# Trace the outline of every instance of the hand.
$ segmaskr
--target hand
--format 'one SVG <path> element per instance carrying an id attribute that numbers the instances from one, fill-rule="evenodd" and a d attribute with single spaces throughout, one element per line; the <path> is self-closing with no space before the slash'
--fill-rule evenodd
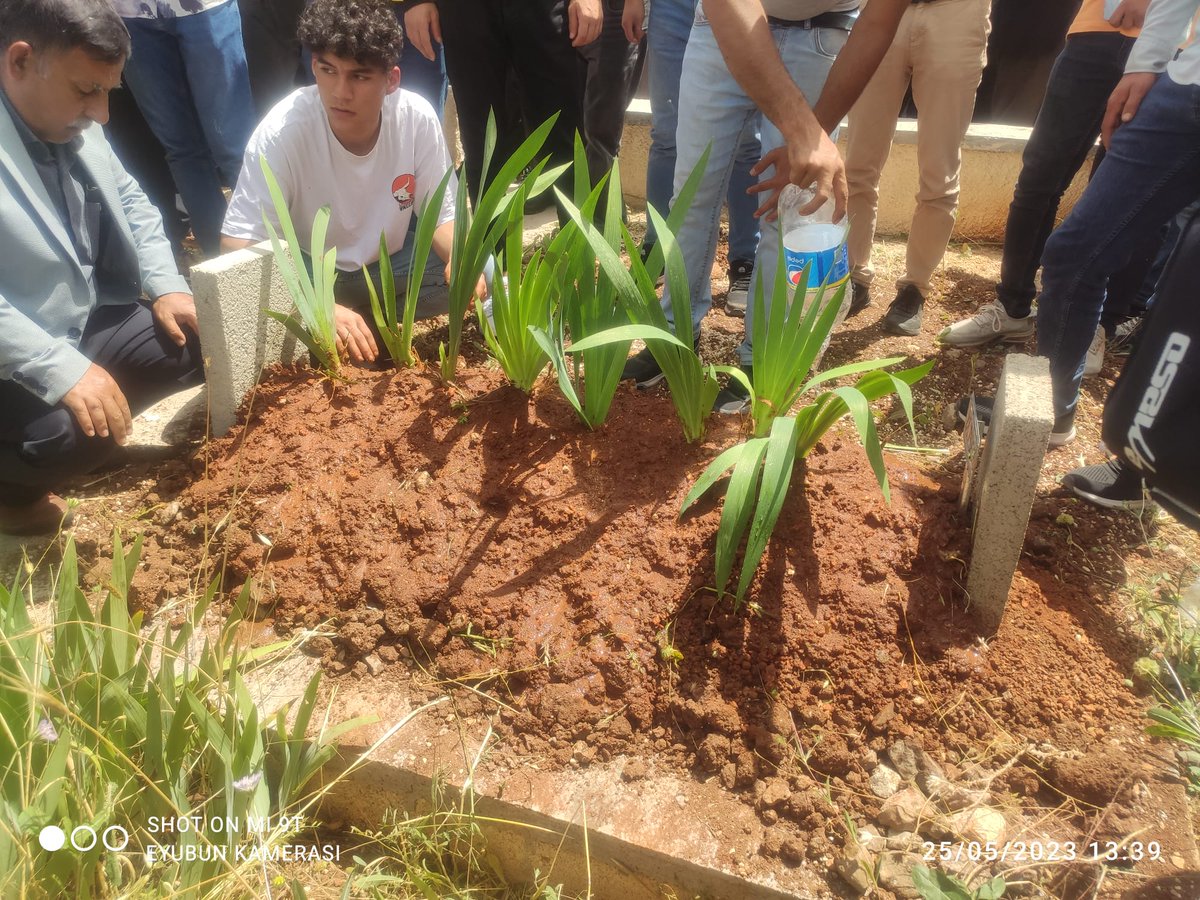
<path id="1" fill-rule="evenodd" d="M 644 29 L 645 11 L 643 0 L 626 0 L 622 17 L 622 28 L 628 40 L 633 44 L 639 44 L 645 33 Z"/>
<path id="2" fill-rule="evenodd" d="M 88 367 L 83 376 L 63 397 L 61 402 L 74 416 L 85 435 L 105 437 L 112 435 L 118 445 L 126 444 L 132 428 L 132 418 L 126 398 L 118 385 L 105 369 L 93 363 Z"/>
<path id="3" fill-rule="evenodd" d="M 1146 11 L 1149 5 L 1150 0 L 1123 0 L 1107 22 L 1115 28 L 1124 29 L 1140 29 L 1144 21 Z"/>
<path id="4" fill-rule="evenodd" d="M 337 343 L 336 347 L 339 357 L 345 358 L 348 352 L 350 360 L 356 363 L 373 362 L 378 358 L 379 352 L 374 336 L 366 322 L 359 313 L 339 304 L 334 305 L 334 319 Z"/>
<path id="5" fill-rule="evenodd" d="M 475 291 L 473 296 L 481 301 L 487 299 L 490 293 L 487 285 L 486 278 L 481 274 L 478 279 Z M 445 268 L 445 280 L 448 285 L 451 280 L 451 263 L 446 261 Z"/>
<path id="6" fill-rule="evenodd" d="M 183 329 L 186 328 L 198 336 L 198 325 L 194 300 L 191 294 L 180 292 L 174 292 L 162 295 L 155 300 L 151 307 L 153 316 L 156 323 L 174 344 L 181 347 L 186 344 L 187 337 Z"/>
<path id="7" fill-rule="evenodd" d="M 577 48 L 585 46 L 596 40 L 600 35 L 603 23 L 603 15 L 601 0 L 571 0 L 568 9 L 569 36 L 572 42 L 572 46 Z"/>
<path id="8" fill-rule="evenodd" d="M 832 220 L 839 223 L 845 214 L 848 192 L 844 164 L 836 146 L 822 130 L 815 148 L 804 141 L 792 141 L 767 153 L 751 170 L 751 175 L 757 176 L 768 168 L 774 167 L 774 176 L 749 187 L 748 193 L 755 194 L 770 191 L 770 196 L 755 212 L 756 217 L 766 215 L 769 222 L 777 218 L 777 202 L 783 187 L 790 183 L 813 190 L 815 195 L 812 201 L 799 211 L 802 216 L 816 211 L 832 196 L 835 206 Z"/>
<path id="9" fill-rule="evenodd" d="M 439 12 L 435 3 L 425 2 L 408 8 L 404 14 L 404 34 L 425 58 L 431 61 L 435 59 L 433 42 L 442 43 Z"/>
<path id="10" fill-rule="evenodd" d="M 1154 85 L 1159 77 L 1157 73 L 1139 72 L 1126 74 L 1118 84 L 1109 98 L 1104 115 L 1101 134 L 1103 145 L 1107 149 L 1110 145 L 1113 134 L 1120 125 L 1125 124 L 1133 119 L 1142 101 Z"/>

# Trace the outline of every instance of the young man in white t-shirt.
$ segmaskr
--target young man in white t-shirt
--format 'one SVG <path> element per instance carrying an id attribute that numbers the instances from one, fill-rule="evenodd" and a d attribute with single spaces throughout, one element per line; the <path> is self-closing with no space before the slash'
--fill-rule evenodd
<path id="1" fill-rule="evenodd" d="M 411 243 L 405 243 L 412 219 L 452 165 L 439 121 L 428 101 L 400 88 L 399 58 L 404 36 L 386 0 L 316 0 L 303 14 L 298 37 L 311 53 L 316 86 L 298 89 L 274 107 L 253 132 L 222 230 L 222 251 L 229 252 L 269 238 L 262 212 L 279 228 L 259 159 L 264 156 L 280 185 L 298 234 L 307 239 L 317 211 L 327 204 L 331 210 L 326 246 L 337 247 L 336 324 L 340 351 L 357 363 L 374 363 L 379 357 L 380 342 L 371 316 L 362 268 L 365 264 L 378 286 L 380 234 L 384 233 L 399 293 L 404 291 L 411 262 Z M 418 300 L 419 318 L 446 313 L 456 183 L 453 175 L 440 208 L 430 211 L 439 217 L 432 248 L 446 269 L 430 256 Z M 483 297 L 487 286 L 482 278 L 477 289 Z"/>

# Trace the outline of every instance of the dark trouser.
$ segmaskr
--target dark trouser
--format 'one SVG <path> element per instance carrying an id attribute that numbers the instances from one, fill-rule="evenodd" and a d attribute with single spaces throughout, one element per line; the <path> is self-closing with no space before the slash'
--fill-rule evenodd
<path id="1" fill-rule="evenodd" d="M 531 132 L 556 112 L 558 117 L 540 156 L 549 154 L 552 166 L 572 162 L 574 134 L 582 126 L 583 65 L 568 36 L 566 0 L 444 0 L 439 4 L 447 70 L 454 93 L 465 156 L 466 177 L 473 197 L 479 196 L 486 126 L 490 112 L 494 110 L 498 132 L 491 170 L 493 175 L 526 137 L 506 125 L 516 119 L 506 97 L 506 78 L 511 68 L 520 84 L 520 105 Z M 569 170 L 560 181 L 560 187 L 570 195 L 571 176 Z"/>
<path id="2" fill-rule="evenodd" d="M 112 438 L 86 437 L 71 412 L 61 405 L 50 406 L 13 381 L 2 380 L 0 388 L 0 504 L 17 505 L 34 502 L 67 479 L 96 469 L 112 456 L 118 447 Z M 155 327 L 151 310 L 142 303 L 100 306 L 92 311 L 80 343 L 80 351 L 116 379 L 134 416 L 168 395 L 203 382 L 199 341 L 193 334 L 184 348 L 177 347 Z"/>
<path id="3" fill-rule="evenodd" d="M 238 0 L 244 47 L 253 99 L 259 120 L 280 100 L 289 94 L 298 86 L 312 81 L 303 64 L 300 44 L 297 35 L 298 22 L 307 4 L 307 0 Z"/>
<path id="4" fill-rule="evenodd" d="M 447 93 L 447 78 L 443 45 L 433 42 L 434 60 L 429 60 L 408 40 L 407 35 L 399 61 L 401 72 L 401 86 L 406 90 L 413 91 L 429 101 L 440 120 L 444 118 L 444 110 Z M 403 16 L 406 6 L 402 4 L 393 4 L 393 11 L 403 27 Z"/>
<path id="5" fill-rule="evenodd" d="M 1108 277 L 1127 263 L 1135 248 L 1159 229 L 1200 194 L 1200 86 L 1178 84 L 1163 73 L 1143 99 L 1134 118 L 1116 130 L 1105 159 L 1072 212 L 1048 240 L 1043 257 L 1042 292 L 1038 302 L 1038 354 L 1049 358 L 1055 414 L 1059 418 L 1074 411 L 1088 347 L 1099 323 Z"/>
<path id="6" fill-rule="evenodd" d="M 1053 228 L 1059 202 L 1096 141 L 1109 95 L 1123 74 L 1124 64 L 1134 40 L 1115 33 L 1085 33 L 1072 35 L 1054 65 L 1041 108 L 1026 147 L 1007 222 L 998 297 L 1011 317 L 1028 317 L 1036 293 L 1035 278 L 1047 240 Z"/>
<path id="7" fill-rule="evenodd" d="M 640 79 L 644 60 L 645 39 L 635 45 L 630 43 L 624 33 L 621 20 L 624 10 L 624 0 L 604 0 L 604 18 L 601 37 L 578 50 L 586 66 L 585 92 L 583 98 L 584 137 L 589 170 L 593 184 L 609 171 L 619 152 L 626 111 Z"/>

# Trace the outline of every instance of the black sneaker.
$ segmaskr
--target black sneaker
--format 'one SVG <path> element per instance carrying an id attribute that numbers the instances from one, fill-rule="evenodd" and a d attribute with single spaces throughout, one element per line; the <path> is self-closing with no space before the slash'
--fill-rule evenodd
<path id="1" fill-rule="evenodd" d="M 1073 423 L 1074 413 L 1056 417 L 1048 442 L 1048 448 L 1058 448 L 1074 440 L 1076 433 Z M 994 404 L 994 397 L 975 395 L 976 412 L 981 424 L 981 437 L 986 436 L 989 430 Z M 962 397 L 955 406 L 956 420 L 956 429 L 960 431 L 964 430 L 970 397 Z"/>
<path id="2" fill-rule="evenodd" d="M 1062 478 L 1062 484 L 1078 496 L 1094 504 L 1111 509 L 1119 509 L 1140 513 L 1154 507 L 1144 487 L 1141 476 L 1134 469 L 1124 466 L 1119 460 L 1113 459 L 1105 463 L 1079 468 L 1066 473 Z"/>
<path id="3" fill-rule="evenodd" d="M 917 336 L 921 329 L 924 299 L 919 290 L 913 285 L 904 285 L 900 289 L 888 309 L 883 320 L 883 329 L 889 333 L 906 336 Z"/>
<path id="4" fill-rule="evenodd" d="M 744 317 L 746 312 L 751 281 L 753 261 L 741 260 L 731 261 L 728 272 L 729 288 L 725 303 L 725 311 L 727 315 L 738 317 Z"/>
<path id="5" fill-rule="evenodd" d="M 634 381 L 638 389 L 647 390 L 659 384 L 665 377 L 664 373 L 648 347 L 645 347 L 632 357 L 628 358 L 623 369 L 620 380 L 630 380 Z M 698 356 L 700 343 L 698 335 L 694 343 L 694 349 Z"/>
<path id="6" fill-rule="evenodd" d="M 871 304 L 870 293 L 870 287 L 867 283 L 851 282 L 851 301 L 846 317 L 848 319 L 856 315 Z"/>
<path id="7" fill-rule="evenodd" d="M 715 399 L 713 408 L 715 412 L 730 415 L 737 415 L 748 411 L 751 403 L 749 393 L 741 382 L 731 377 L 724 388 L 720 391 Z M 747 378 L 752 380 L 752 365 L 744 364 L 740 368 L 746 374 Z"/>

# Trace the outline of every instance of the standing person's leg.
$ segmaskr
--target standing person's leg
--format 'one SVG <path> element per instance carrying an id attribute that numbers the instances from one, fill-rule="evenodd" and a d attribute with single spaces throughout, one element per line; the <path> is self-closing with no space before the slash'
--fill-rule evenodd
<path id="1" fill-rule="evenodd" d="M 707 148 L 709 155 L 694 197 L 684 215 L 675 235 L 684 263 L 688 283 L 693 339 L 698 347 L 700 322 L 712 305 L 711 274 L 718 240 L 722 202 L 728 190 L 736 151 L 757 120 L 758 110 L 729 72 L 707 21 L 698 16 L 688 40 L 680 80 L 674 187 L 676 194 L 690 177 Z M 651 387 L 663 379 L 663 373 L 647 348 L 628 360 L 621 378 L 635 381 L 639 387 Z M 674 327 L 675 319 L 669 284 L 663 293 L 662 304 L 668 322 Z"/>
<path id="2" fill-rule="evenodd" d="M 869 302 L 869 290 L 874 274 L 871 258 L 877 219 L 880 177 L 890 151 L 901 106 L 911 78 L 910 44 L 915 5 L 904 12 L 892 43 L 874 74 L 849 113 L 845 160 L 848 189 L 848 221 L 847 247 L 855 299 L 852 304 L 859 309 Z"/>
<path id="3" fill-rule="evenodd" d="M 298 21 L 306 5 L 305 0 L 237 0 L 241 19 L 243 42 L 251 91 L 260 121 L 272 107 L 296 88 L 301 64 L 301 50 L 297 35 Z"/>
<path id="4" fill-rule="evenodd" d="M 673 197 L 683 187 L 711 143 L 707 165 L 694 198 L 683 219 L 676 236 L 683 254 L 688 280 L 693 329 L 698 333 L 699 323 L 712 306 L 711 271 L 715 256 L 723 201 L 728 191 L 736 152 L 758 119 L 758 110 L 729 72 L 708 22 L 696 22 L 689 37 L 681 76 Z M 668 290 L 664 292 L 663 303 L 669 322 L 675 324 Z"/>
<path id="5" fill-rule="evenodd" d="M 1048 240 L 1043 257 L 1043 290 L 1039 297 L 1038 352 L 1050 360 L 1057 433 L 1069 439 L 1085 358 L 1100 318 L 1107 277 L 1126 263 L 1137 242 L 1161 226 L 1200 193 L 1200 87 L 1179 85 L 1163 74 L 1143 100 L 1135 117 L 1115 132 L 1107 156 L 1070 215 Z"/>
<path id="6" fill-rule="evenodd" d="M 1032 303 L 1036 295 L 1036 276 L 1046 241 L 1052 230 L 1061 198 L 1096 143 L 1108 97 L 1120 79 L 1132 40 L 1117 33 L 1084 33 L 1071 36 L 1054 65 L 1041 108 L 1026 145 L 1007 220 L 996 301 L 985 304 L 975 316 L 958 322 L 939 333 L 939 341 L 952 346 L 977 347 L 997 339 L 1022 342 L 1033 334 Z"/>
<path id="7" fill-rule="evenodd" d="M 647 164 L 646 189 L 647 203 L 663 216 L 667 216 L 673 191 L 676 160 L 676 136 L 680 83 L 685 52 L 694 17 L 694 0 L 656 0 L 650 4 L 647 43 L 651 113 L 651 142 Z M 643 248 L 652 247 L 656 240 L 653 226 L 648 222 Z"/>
<path id="8" fill-rule="evenodd" d="M 585 66 L 570 42 L 567 17 L 568 0 L 503 0 L 503 26 L 511 51 L 510 62 L 517 76 L 528 130 L 532 132 L 553 115 L 558 115 L 541 154 L 549 156 L 552 166 L 573 162 L 575 133 L 584 133 L 582 104 Z M 573 174 L 567 169 L 559 180 L 559 188 L 569 195 L 573 187 Z M 566 215 L 560 210 L 560 222 Z"/>
<path id="9" fill-rule="evenodd" d="M 905 275 L 896 282 L 902 294 L 906 285 L 915 288 L 922 300 L 929 295 L 931 275 L 941 262 L 954 227 L 958 202 L 962 144 L 973 114 L 976 93 L 985 60 L 989 22 L 989 0 L 939 0 L 910 8 L 913 18 L 913 97 L 918 110 L 918 160 L 920 187 L 907 242 Z M 890 331 L 912 335 L 920 331 L 920 307 L 903 321 L 889 310 Z"/>
<path id="10" fill-rule="evenodd" d="M 622 23 L 624 0 L 603 0 L 604 19 L 600 38 L 578 50 L 586 69 L 583 105 L 584 138 L 590 176 L 593 184 L 609 171 L 619 153 L 626 111 L 641 74 L 645 41 L 632 45 L 624 34 Z"/>
<path id="11" fill-rule="evenodd" d="M 190 217 L 193 234 L 207 256 L 219 254 L 220 231 L 226 206 L 215 164 L 199 120 L 173 25 L 175 19 L 124 19 L 132 40 L 133 51 L 125 66 L 124 76 L 142 113 L 164 148 L 174 181 Z"/>
<path id="12" fill-rule="evenodd" d="M 779 53 L 791 76 L 811 105 L 819 98 L 835 58 L 847 41 L 849 32 L 833 28 L 808 29 L 772 27 Z M 761 221 L 761 237 L 753 275 L 754 283 L 765 278 L 767 310 L 771 302 L 786 298 L 772 298 L 769 285 L 773 284 L 780 251 L 779 225 L 777 220 L 773 222 Z M 753 359 L 752 347 L 754 311 L 752 302 L 748 307 L 745 322 L 745 337 L 739 348 L 739 355 L 743 366 L 751 366 Z M 775 125 L 764 115 L 761 119 L 761 140 L 764 154 L 786 143 Z M 774 173 L 766 170 L 760 177 L 764 180 Z M 836 140 L 836 128 L 832 136 Z"/>
<path id="13" fill-rule="evenodd" d="M 441 22 L 447 72 L 453 90 L 464 153 L 464 166 L 471 196 L 480 197 L 482 161 L 488 117 L 494 113 L 497 127 L 496 160 L 515 149 L 514 136 L 505 129 L 510 117 L 506 96 L 506 83 L 508 71 L 508 50 L 499 29 L 499 19 L 494 15 L 495 4 L 481 0 L 468 0 L 457 4 L 450 14 L 443 16 Z"/>
<path id="14" fill-rule="evenodd" d="M 176 33 L 194 103 L 210 153 L 225 186 L 234 188 L 243 162 L 246 147 L 257 121 L 251 92 L 239 14 L 234 0 L 196 14 L 175 19 Z"/>

